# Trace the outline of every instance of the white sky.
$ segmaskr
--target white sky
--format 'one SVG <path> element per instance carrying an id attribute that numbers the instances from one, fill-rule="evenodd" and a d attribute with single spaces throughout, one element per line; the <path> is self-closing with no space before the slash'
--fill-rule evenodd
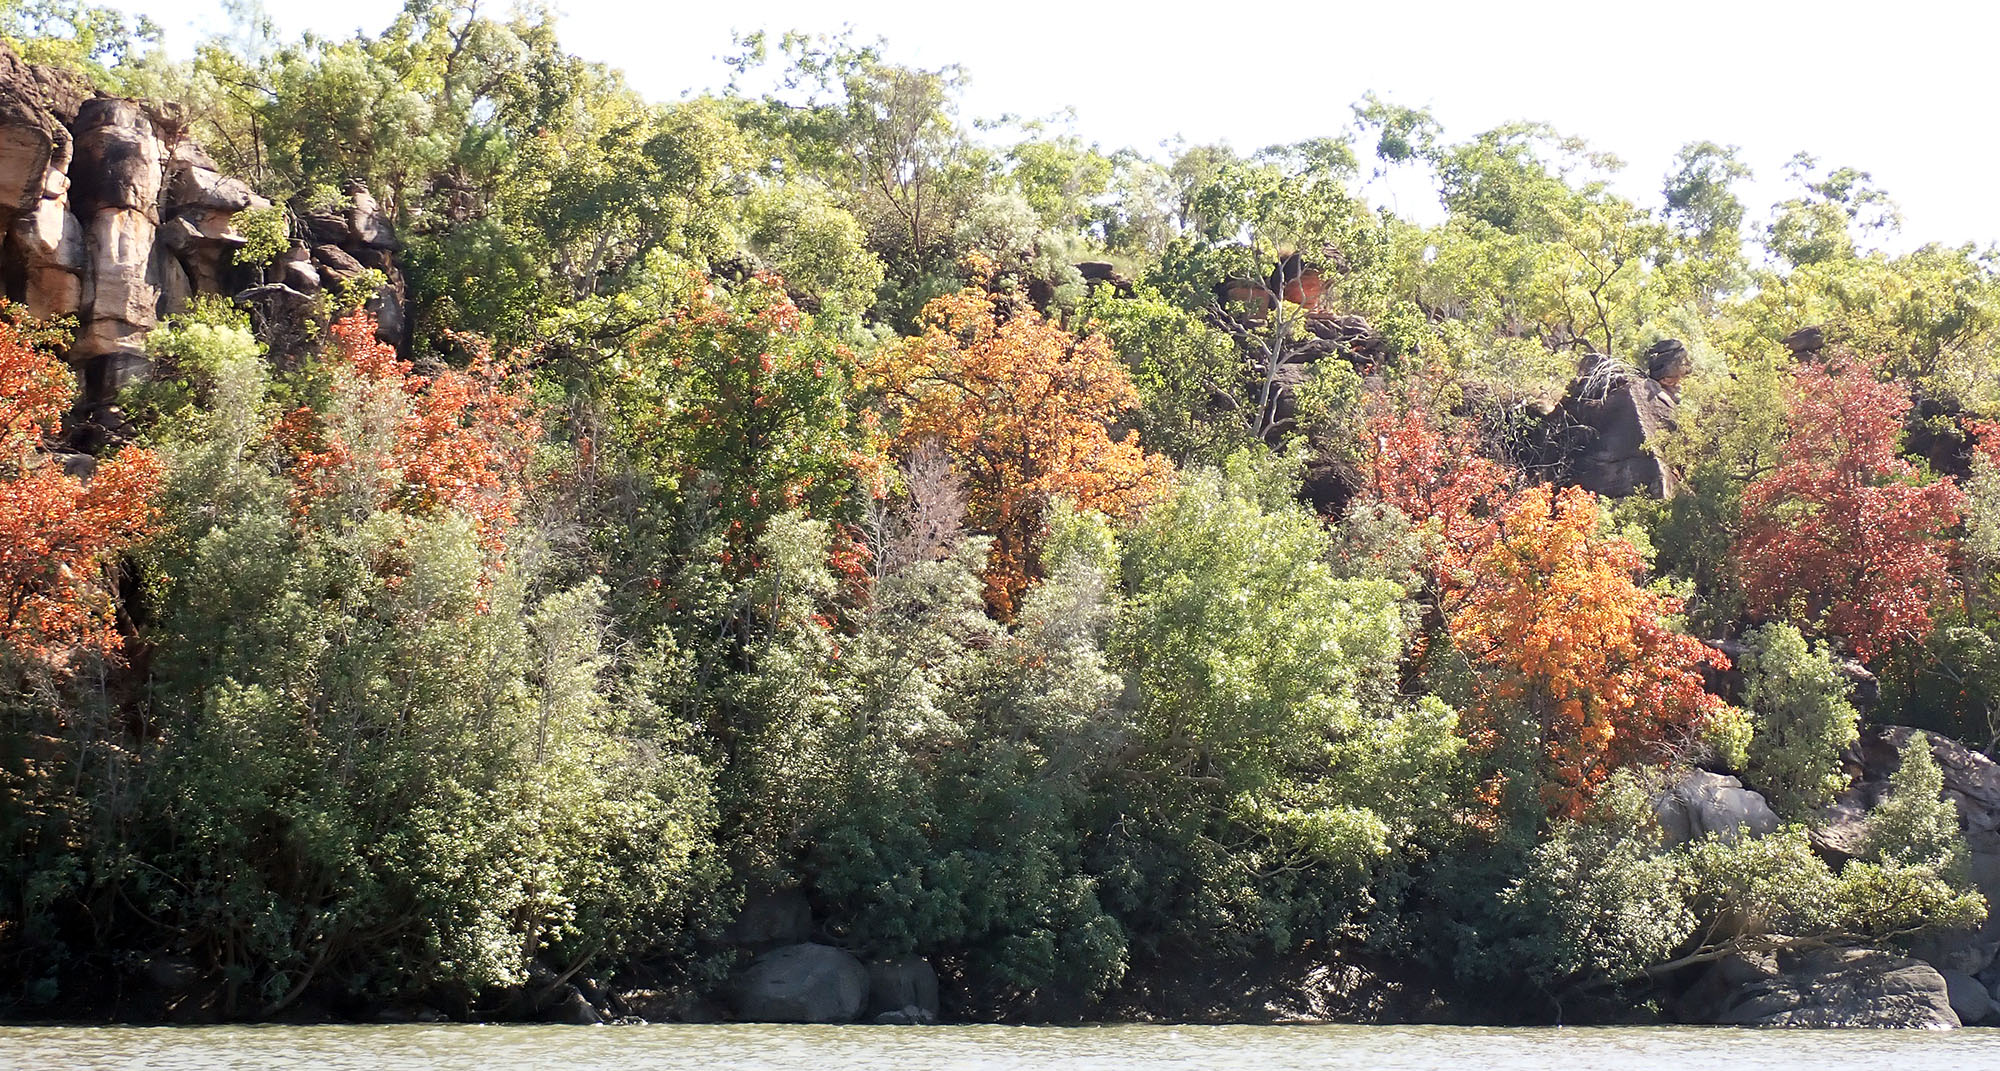
<path id="1" fill-rule="evenodd" d="M 1074 132 L 1107 148 L 1151 148 L 1178 134 L 1194 144 L 1223 140 L 1243 150 L 1342 131 L 1350 121 L 1348 106 L 1370 89 L 1397 103 L 1431 106 L 1453 141 L 1513 119 L 1542 119 L 1628 162 L 1616 185 L 1628 195 L 1652 204 L 1669 161 L 1681 144 L 1701 139 L 1742 146 L 1758 180 L 1742 191 L 1753 215 L 1786 192 L 1782 164 L 1798 150 L 1870 172 L 1904 210 L 1902 248 L 1928 241 L 2000 243 L 2000 89 L 1993 51 L 2000 42 L 2000 4 L 1903 0 L 1897 3 L 1684 0 L 1640 6 L 1619 0 L 1547 0 L 1532 4 L 1456 0 L 1151 3 L 1075 0 L 1054 4 L 891 0 L 623 3 L 612 0 L 562 0 L 556 7 L 566 48 L 620 69 L 646 95 L 662 101 L 723 83 L 731 29 L 832 31 L 851 24 L 862 38 L 887 37 L 891 60 L 923 66 L 959 63 L 970 72 L 965 116 L 1047 115 L 1074 108 Z M 280 29 L 336 35 L 385 27 L 400 0 L 267 0 Z M 215 0 L 114 0 L 166 27 L 171 49 L 182 54 L 223 19 Z M 1429 217 L 1405 195 L 1399 210 Z"/>

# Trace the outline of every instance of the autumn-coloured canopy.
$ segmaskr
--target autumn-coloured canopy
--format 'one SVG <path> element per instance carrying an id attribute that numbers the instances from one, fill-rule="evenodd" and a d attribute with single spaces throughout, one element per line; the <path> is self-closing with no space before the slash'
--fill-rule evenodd
<path id="1" fill-rule="evenodd" d="M 1873 659 L 1900 642 L 1918 640 L 1930 632 L 1934 608 L 1953 590 L 1951 542 L 1945 536 L 1961 517 L 1965 496 L 1953 481 L 1928 478 L 1899 453 L 1912 397 L 1903 385 L 1877 380 L 1868 365 L 1838 358 L 1829 365 L 1803 364 L 1795 370 L 1788 411 L 1792 433 L 1781 449 L 1779 467 L 1744 488 L 1742 512 L 1744 527 L 1735 555 L 1746 596 L 1757 613 L 1791 621 L 1845 641 L 1860 658 Z"/>
<path id="2" fill-rule="evenodd" d="M 43 663 L 58 664 L 83 651 L 114 652 L 122 645 L 116 626 L 115 590 L 107 571 L 118 552 L 146 534 L 156 515 L 150 499 L 160 480 L 160 462 L 150 451 L 128 447 L 97 466 L 89 480 L 68 474 L 48 447 L 75 392 L 75 379 L 59 359 L 34 345 L 20 328 L 0 320 L 0 645 Z"/>
<path id="3" fill-rule="evenodd" d="M 1139 400 L 1126 370 L 1101 337 L 1078 338 L 1030 308 L 1002 310 L 991 294 L 976 285 L 933 300 L 924 310 L 922 333 L 887 351 L 875 370 L 879 387 L 897 402 L 901 417 L 896 440 L 905 451 L 933 441 L 949 454 L 968 488 L 972 527 L 993 534 L 987 590 L 988 605 L 1007 619 L 1029 582 L 1044 508 L 1058 497 L 1114 517 L 1125 517 L 1163 492 L 1173 468 L 1163 457 L 1145 452 L 1135 432 L 1113 437 L 1113 424 Z"/>

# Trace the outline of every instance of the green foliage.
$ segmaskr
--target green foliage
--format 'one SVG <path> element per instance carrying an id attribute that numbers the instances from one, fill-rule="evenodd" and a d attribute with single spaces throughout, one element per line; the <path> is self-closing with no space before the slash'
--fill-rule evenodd
<path id="1" fill-rule="evenodd" d="M 1098 199 L 1108 192 L 1116 164 L 1094 145 L 1086 146 L 1073 136 L 1034 137 L 1041 132 L 1034 124 L 1026 131 L 1031 136 L 1014 145 L 1008 153 L 1011 180 L 1045 226 L 1060 230 L 1083 231 L 1102 225 Z"/>
<path id="2" fill-rule="evenodd" d="M 1867 853 L 1885 864 L 1928 868 L 1949 876 L 1964 865 L 1965 844 L 1960 833 L 1957 807 L 1943 797 L 1943 775 L 1932 755 L 1930 740 L 1921 732 L 1912 734 L 1900 753 L 1900 764 L 1891 777 L 1888 798 L 1869 815 Z"/>
<path id="3" fill-rule="evenodd" d="M 1730 919 L 1749 933 L 1777 933 L 1808 939 L 1904 940 L 1925 933 L 1977 924 L 1984 915 L 1983 899 L 1959 878 L 1928 867 L 1852 860 L 1835 873 L 1813 850 L 1804 827 L 1791 826 L 1762 839 L 1705 839 L 1686 848 L 1693 902 L 1705 919 Z"/>
<path id="4" fill-rule="evenodd" d="M 738 40 L 741 51 L 729 61 L 741 79 L 773 62 L 772 44 L 782 64 L 782 91 L 753 99 L 731 95 L 738 123 L 770 148 L 784 169 L 817 177 L 861 226 L 869 249 L 884 260 L 889 282 L 884 305 L 894 322 L 909 324 L 928 298 L 957 288 L 936 278 L 950 273 L 961 252 L 953 237 L 985 196 L 995 169 L 991 154 L 976 145 L 957 121 L 955 98 L 965 76 L 958 67 L 923 69 L 888 63 L 879 44 L 858 47 L 848 36 L 833 38 L 786 34 L 774 42 L 760 31 Z"/>
<path id="5" fill-rule="evenodd" d="M 1727 706 L 1712 715 L 1703 728 L 1703 741 L 1715 759 L 1728 769 L 1743 770 L 1751 764 L 1753 747 L 1757 739 L 1756 718 L 1752 712 L 1741 707 Z"/>
<path id="6" fill-rule="evenodd" d="M 1626 990 L 1662 963 L 1784 933 L 1813 941 L 1892 941 L 1980 916 L 1935 762 L 1913 744 L 1858 859 L 1830 868 L 1796 825 L 1768 837 L 1663 845 L 1649 808 L 1658 785 L 1627 768 L 1577 820 L 1502 809 L 1467 747 L 1484 680 L 1427 565 L 1437 534 L 1377 500 L 1346 502 L 1365 452 L 1363 376 L 1512 443 L 1591 350 L 1628 363 L 1657 338 L 1685 339 L 1693 359 L 1668 431 L 1648 440 L 1679 493 L 1618 504 L 1604 522 L 1686 608 L 1666 629 L 1745 643 L 1745 701 L 1674 745 L 1743 771 L 1789 820 L 1807 820 L 1833 792 L 1856 718 L 1832 657 L 1783 624 L 1746 631 L 1735 558 L 1745 486 L 1772 471 L 1786 438 L 1795 359 L 1778 340 L 1807 325 L 1878 365 L 1921 404 L 1909 444 L 1967 489 L 1962 589 L 1929 638 L 1882 655 L 1880 715 L 1989 743 L 2000 727 L 2000 481 L 1990 452 L 1958 445 L 2000 408 L 2000 260 L 1974 247 L 1872 251 L 1896 215 L 1865 173 L 1794 160 L 1795 191 L 1746 244 L 1739 149 L 1693 141 L 1673 160 L 1654 209 L 1611 192 L 1618 161 L 1538 123 L 1452 138 L 1428 111 L 1364 98 L 1353 131 L 1245 154 L 1217 144 L 1109 151 L 1048 124 L 962 115 L 963 70 L 909 65 L 850 37 L 743 37 L 726 90 L 659 105 L 559 44 L 553 13 L 413 0 L 379 34 L 285 39 L 251 6 L 184 63 L 157 51 L 149 22 L 67 0 L 0 2 L 0 38 L 107 91 L 180 101 L 191 136 L 278 205 L 236 214 L 239 267 L 268 264 L 312 218 L 377 200 L 409 298 L 412 371 L 364 399 L 308 353 L 268 360 L 240 310 L 202 297 L 147 338 L 155 375 L 119 398 L 137 437 L 166 460 L 161 523 L 123 583 L 132 663 L 82 660 L 67 677 L 0 664 L 0 833 L 12 850 L 0 896 L 0 953 L 32 995 L 68 994 L 77 967 L 166 951 L 213 975 L 229 1015 L 276 1014 L 331 994 L 418 997 L 481 1011 L 539 970 L 700 972 L 723 909 L 746 887 L 801 889 L 823 934 L 861 954 L 930 956 L 969 1013 L 1064 1014 L 1116 993 L 1134 964 L 1330 954 L 1348 939 L 1558 1008 Z M 1005 625 L 987 614 L 979 574 L 992 546 L 943 456 L 890 457 L 862 360 L 975 279 L 1004 321 L 1029 308 L 1124 360 L 1141 401 L 1114 429 L 1186 471 L 1161 500 L 1117 522 L 1052 497 L 1033 579 Z M 443 411 L 428 454 L 388 415 L 488 343 L 530 369 L 543 437 L 505 524 L 366 491 L 477 440 L 490 413 Z M 1424 225 L 1373 207 L 1357 143 L 1377 177 L 1428 174 L 1445 214 Z M 319 297 L 320 315 L 376 301 L 391 275 L 375 268 Z M 1357 315 L 1369 325 L 1351 361 L 1324 351 Z M 314 489 L 309 476 L 345 449 L 347 487 Z M 1085 260 L 1144 282 L 1082 289 Z M 1468 532 L 1502 504 L 1470 497 Z M 1316 498 L 1337 521 L 1300 505 L 1308 465 Z"/>
<path id="7" fill-rule="evenodd" d="M 1745 680 L 1744 702 L 1757 714 L 1756 732 L 1749 745 L 1749 773 L 1780 814 L 1804 820 L 1846 785 L 1840 758 L 1857 736 L 1857 713 L 1847 699 L 1850 686 L 1823 647 L 1810 647 L 1795 627 L 1781 623 L 1764 626 L 1746 635 L 1746 651 L 1738 663 Z"/>
<path id="8" fill-rule="evenodd" d="M 608 396 L 616 442 L 640 471 L 678 501 L 681 512 L 701 530 L 724 531 L 732 553 L 740 554 L 770 516 L 795 508 L 817 515 L 852 514 L 855 491 L 869 486 L 875 451 L 871 428 L 853 406 L 854 353 L 820 333 L 773 280 L 756 280 L 726 292 L 697 278 L 686 281 L 681 302 L 609 368 Z"/>
<path id="9" fill-rule="evenodd" d="M 271 452 L 269 375 L 259 350 L 240 327 L 195 317 L 160 332 L 154 342 L 187 379 L 188 403 L 162 423 L 166 524 L 145 555 L 145 640 L 152 653 L 147 716 L 158 729 L 120 778 L 134 806 L 111 837 L 79 844 L 88 869 L 42 869 L 36 881 L 66 883 L 73 906 L 103 930 L 168 927 L 177 949 L 226 983 L 226 1011 L 273 1015 L 316 985 L 336 992 L 465 994 L 519 982 L 538 958 L 577 963 L 676 946 L 713 885 L 709 775 L 698 762 L 628 735 L 600 689 L 605 666 L 600 584 L 533 594 L 526 574 L 492 553 L 467 516 L 366 508 L 337 515 L 296 510 Z"/>
<path id="10" fill-rule="evenodd" d="M 866 248 L 859 224 L 825 195 L 812 188 L 794 185 L 761 190 L 745 203 L 748 245 L 769 270 L 819 305 L 820 313 L 858 317 L 871 307 L 885 276 L 881 259 Z"/>
<path id="11" fill-rule="evenodd" d="M 0 6 L 0 39 L 28 62 L 55 66 L 76 72 L 96 87 L 123 88 L 125 74 L 149 57 L 147 53 L 159 47 L 162 36 L 160 27 L 143 14 L 135 16 L 108 6 L 100 6 L 77 0 L 9 0 Z"/>
<path id="12" fill-rule="evenodd" d="M 291 247 L 284 209 L 280 206 L 273 206 L 246 209 L 231 217 L 231 222 L 247 241 L 234 254 L 234 264 L 241 266 L 261 267 L 267 265 L 277 256 Z"/>
<path id="13" fill-rule="evenodd" d="M 1697 919 L 1690 905 L 1679 858 L 1661 848 L 1648 790 L 1636 779 L 1622 775 L 1614 780 L 1583 820 L 1563 820 L 1530 852 L 1523 875 L 1501 893 L 1500 900 L 1523 932 L 1507 950 L 1505 963 L 1524 971 L 1539 986 L 1549 991 L 1580 979 L 1627 979 L 1666 959 L 1696 933 Z"/>
<path id="14" fill-rule="evenodd" d="M 1312 755 L 1328 736 L 1358 723 L 1366 699 L 1381 698 L 1381 680 L 1370 669 L 1393 664 L 1401 653 L 1407 625 L 1393 585 L 1337 578 L 1326 564 L 1327 536 L 1309 512 L 1285 501 L 1251 454 L 1233 456 L 1231 472 L 1189 475 L 1177 496 L 1152 510 L 1125 543 L 1123 570 L 1134 599 L 1115 633 L 1114 650 L 1130 660 L 1140 736 L 1147 761 L 1191 777 L 1214 777 L 1227 792 L 1254 790 L 1278 778 L 1279 771 Z"/>
<path id="15" fill-rule="evenodd" d="M 1765 233 L 1766 249 L 1795 268 L 1853 257 L 1858 237 L 1899 227 L 1900 215 L 1885 193 L 1871 185 L 1869 174 L 1852 168 L 1837 168 L 1816 180 L 1812 177 L 1820 163 L 1807 153 L 1798 153 L 1786 165 L 1794 182 L 1802 187 L 1802 195 L 1777 205 L 1777 215 Z"/>
<path id="16" fill-rule="evenodd" d="M 1120 810 L 1139 823 L 1106 839 L 1117 903 L 1143 906 L 1161 938 L 1239 943 L 1250 937 L 1285 947 L 1342 924 L 1361 903 L 1370 878 L 1416 835 L 1439 826 L 1464 791 L 1454 716 L 1435 701 L 1407 704 L 1393 694 L 1393 670 L 1409 628 L 1399 586 L 1386 580 L 1342 579 L 1328 566 L 1329 538 L 1311 514 L 1294 503 L 1292 479 L 1283 467 L 1240 452 L 1223 472 L 1190 473 L 1175 498 L 1151 510 L 1124 541 L 1122 564 L 1127 600 L 1106 650 L 1125 670 L 1133 740 L 1124 764 L 1137 780 L 1119 793 Z M 1227 856 L 1260 861 L 1246 873 L 1234 872 Z M 1254 876 L 1267 866 L 1275 877 L 1267 882 Z"/>
<path id="17" fill-rule="evenodd" d="M 1741 281 L 1743 266 L 1741 227 L 1746 210 L 1731 185 L 1751 177 L 1751 170 L 1736 157 L 1740 150 L 1735 146 L 1723 147 L 1707 141 L 1685 145 L 1675 157 L 1675 169 L 1667 178 L 1664 188 L 1665 216 L 1689 245 L 1680 262 L 1696 278 L 1699 291 L 1711 297 Z"/>
<path id="18" fill-rule="evenodd" d="M 1092 300 L 1084 311 L 1092 330 L 1104 333 L 1129 369 L 1142 402 L 1133 422 L 1148 450 L 1165 454 L 1179 466 L 1220 463 L 1229 453 L 1247 444 L 1252 431 L 1239 412 L 1217 412 L 1216 392 L 1232 388 L 1238 376 L 1239 357 L 1235 341 L 1149 290 L 1130 300 L 1113 297 Z"/>

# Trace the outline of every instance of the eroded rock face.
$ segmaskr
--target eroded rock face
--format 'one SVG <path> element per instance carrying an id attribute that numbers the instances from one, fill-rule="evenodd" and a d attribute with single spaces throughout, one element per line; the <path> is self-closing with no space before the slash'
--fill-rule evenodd
<path id="1" fill-rule="evenodd" d="M 33 210 L 16 219 L 11 238 L 25 265 L 26 287 L 23 299 L 31 316 L 48 320 L 80 312 L 83 292 L 83 274 L 88 262 L 82 228 L 62 197 L 40 199 Z"/>
<path id="2" fill-rule="evenodd" d="M 157 322 L 158 290 L 149 280 L 156 226 L 145 212 L 129 207 L 104 208 L 89 216 L 84 225 L 88 266 L 85 274 L 84 331 L 70 351 L 73 362 L 95 357 L 126 344 L 122 340 L 135 336 L 140 337 Z"/>
<path id="3" fill-rule="evenodd" d="M 1960 1026 L 1944 976 L 1927 963 L 1870 949 L 1828 947 L 1803 949 L 1780 947 L 1773 950 L 1738 953 L 1715 963 L 1677 1002 L 1675 1010 L 1682 1022 L 1763 1027 L 1880 1027 L 1946 1029 Z"/>
<path id="4" fill-rule="evenodd" d="M 1557 404 L 1531 412 L 1532 428 L 1525 449 L 1527 463 L 1560 482 L 1579 486 L 1607 497 L 1620 498 L 1642 493 L 1658 498 L 1669 497 L 1679 489 L 1672 472 L 1654 452 L 1659 441 L 1675 427 L 1678 399 L 1672 385 L 1637 372 L 1601 354 L 1590 354 L 1579 363 L 1578 374 Z"/>
<path id="5" fill-rule="evenodd" d="M 347 186 L 348 204 L 347 221 L 349 230 L 355 240 L 366 246 L 379 249 L 394 248 L 397 244 L 393 229 L 377 202 L 364 185 L 356 182 Z"/>
<path id="6" fill-rule="evenodd" d="M 1993 969 L 2000 954 L 2000 835 L 2000 764 L 1944 735 L 1923 733 L 1944 777 L 1944 798 L 1956 805 L 1969 850 L 1967 875 L 1985 896 L 1989 906 L 1988 920 L 1978 929 L 1930 935 L 1913 948 L 1913 953 L 1940 969 L 1978 975 Z M 1902 748 L 1921 730 L 1903 726 L 1864 726 L 1842 759 L 1853 781 L 1821 814 L 1811 836 L 1816 849 L 1836 862 L 1860 856 L 1866 849 L 1868 814 L 1887 797 L 1890 778 L 1900 765 Z"/>
<path id="7" fill-rule="evenodd" d="M 25 63 L 10 49 L 0 48 L 0 218 L 34 210 L 35 202 L 45 197 L 51 171 L 60 176 L 68 170 L 74 139 L 67 125 L 76 118 L 79 105 L 90 96 L 88 87 L 73 73 Z"/>
<path id="8" fill-rule="evenodd" d="M 1654 803 L 1655 813 L 1670 844 L 1678 844 L 1712 835 L 1732 840 L 1744 836 L 1758 838 L 1775 831 L 1781 822 L 1761 794 L 1743 787 L 1739 778 L 1696 770 L 1680 780 Z"/>
<path id="9" fill-rule="evenodd" d="M 867 1005 L 870 991 L 870 971 L 855 957 L 830 945 L 796 944 L 780 947 L 759 957 L 731 982 L 731 1001 L 738 1018 L 751 1022 L 844 1023 L 857 1020 Z"/>
<path id="10" fill-rule="evenodd" d="M 75 158 L 69 171 L 72 199 L 81 215 L 90 215 L 104 208 L 132 209 L 145 215 L 149 222 L 157 223 L 165 153 L 159 132 L 151 116 L 136 102 L 102 96 L 85 102 L 79 110 L 75 131 Z"/>
<path id="11" fill-rule="evenodd" d="M 360 184 L 351 184 L 345 203 L 317 211 L 296 226 L 295 248 L 273 265 L 269 276 L 237 263 L 237 252 L 247 244 L 240 214 L 272 207 L 243 181 L 226 174 L 200 146 L 185 137 L 182 119 L 176 107 L 95 95 L 75 75 L 31 64 L 0 43 L 0 272 L 10 297 L 39 319 L 77 318 L 68 358 L 81 372 L 85 388 L 73 447 L 117 441 L 115 392 L 150 373 L 144 340 L 161 318 L 182 311 L 197 294 L 237 294 L 251 307 L 253 322 L 279 361 L 295 358 L 325 336 L 309 319 L 323 314 L 311 296 L 330 284 L 346 283 L 372 267 L 387 281 L 361 297 L 380 322 L 380 338 L 402 347 L 409 333 L 406 286 L 393 254 L 399 246 L 388 214 Z M 318 248 L 299 241 L 310 233 Z"/>

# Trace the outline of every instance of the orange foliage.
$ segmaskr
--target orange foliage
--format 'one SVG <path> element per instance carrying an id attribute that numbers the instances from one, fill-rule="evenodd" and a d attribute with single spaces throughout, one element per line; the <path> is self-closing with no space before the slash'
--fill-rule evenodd
<path id="1" fill-rule="evenodd" d="M 1836 363 L 1831 367 L 1801 366 L 1788 408 L 1792 431 L 1775 470 L 1745 487 L 1742 506 L 1745 531 L 1736 548 L 1739 575 L 1753 610 L 1789 618 L 1806 627 L 1845 638 L 1863 660 L 1884 653 L 1898 641 L 1922 639 L 1932 628 L 1932 610 L 1952 592 L 1952 543 L 1944 536 L 1962 514 L 1965 495 L 1949 480 L 1922 481 L 1916 467 L 1898 455 L 1911 396 L 1901 385 L 1877 381 L 1866 366 Z"/>
<path id="2" fill-rule="evenodd" d="M 1396 413 L 1384 406 L 1368 427 L 1368 493 L 1432 531 L 1426 555 L 1433 605 L 1430 627 L 1446 632 L 1475 669 L 1476 695 L 1462 719 L 1472 744 L 1490 753 L 1509 743 L 1530 749 L 1545 801 L 1556 813 L 1578 814 L 1615 768 L 1656 759 L 1723 706 L 1703 689 L 1702 666 L 1727 667 L 1725 657 L 1665 624 L 1680 604 L 1636 585 L 1644 561 L 1630 542 L 1600 535 L 1597 499 L 1585 490 L 1532 487 L 1516 491 L 1508 468 L 1482 455 L 1474 430 L 1419 410 Z"/>
<path id="3" fill-rule="evenodd" d="M 1125 369 L 1101 338 L 1079 339 L 1030 310 L 1013 312 L 1003 319 L 992 297 L 976 288 L 933 300 L 923 312 L 923 334 L 887 350 L 874 372 L 880 386 L 903 406 L 898 445 L 906 451 L 930 440 L 942 445 L 966 483 L 972 525 L 995 537 L 987 575 L 987 600 L 996 614 L 1007 619 L 1027 586 L 1045 505 L 1058 496 L 1116 517 L 1128 515 L 1161 493 L 1172 470 L 1169 461 L 1142 450 L 1135 432 L 1114 440 L 1109 425 L 1139 400 Z"/>
<path id="4" fill-rule="evenodd" d="M 1664 746 L 1687 737 L 1723 705 L 1702 686 L 1701 666 L 1728 667 L 1727 658 L 1690 637 L 1672 631 L 1663 620 L 1680 609 L 1676 601 L 1636 586 L 1634 578 L 1644 565 L 1636 549 L 1624 540 L 1600 535 L 1596 497 L 1577 487 L 1556 492 L 1544 485 L 1519 492 L 1497 520 L 1493 540 L 1470 562 L 1475 581 L 1449 615 L 1453 638 L 1479 671 L 1479 695 L 1465 715 L 1475 744 L 1490 747 L 1504 739 L 1508 721 L 1527 711 L 1541 761 L 1545 799 L 1557 813 L 1577 815 L 1614 768 L 1660 758 Z"/>
<path id="5" fill-rule="evenodd" d="M 115 594 L 106 569 L 117 553 L 148 533 L 156 518 L 151 499 L 161 477 L 158 459 L 147 451 L 128 447 L 101 465 L 88 482 L 66 474 L 46 449 L 46 439 L 58 430 L 61 410 L 70 398 L 75 381 L 58 359 L 33 347 L 17 328 L 0 321 L 0 615 L 0 644 L 35 661 L 54 664 L 76 651 L 114 652 L 121 644 L 115 628 Z"/>
<path id="6" fill-rule="evenodd" d="M 294 503 L 302 512 L 321 502 L 356 493 L 371 508 L 396 508 L 423 515 L 453 509 L 471 518 L 489 549 L 497 549 L 523 494 L 528 454 L 538 430 L 529 413 L 524 387 L 506 385 L 506 374 L 481 340 L 461 337 L 474 354 L 470 367 L 420 375 L 377 337 L 374 316 L 358 310 L 331 326 L 335 344 L 326 361 L 335 371 L 333 399 L 325 414 L 303 407 L 281 419 L 273 435 L 290 452 Z"/>

